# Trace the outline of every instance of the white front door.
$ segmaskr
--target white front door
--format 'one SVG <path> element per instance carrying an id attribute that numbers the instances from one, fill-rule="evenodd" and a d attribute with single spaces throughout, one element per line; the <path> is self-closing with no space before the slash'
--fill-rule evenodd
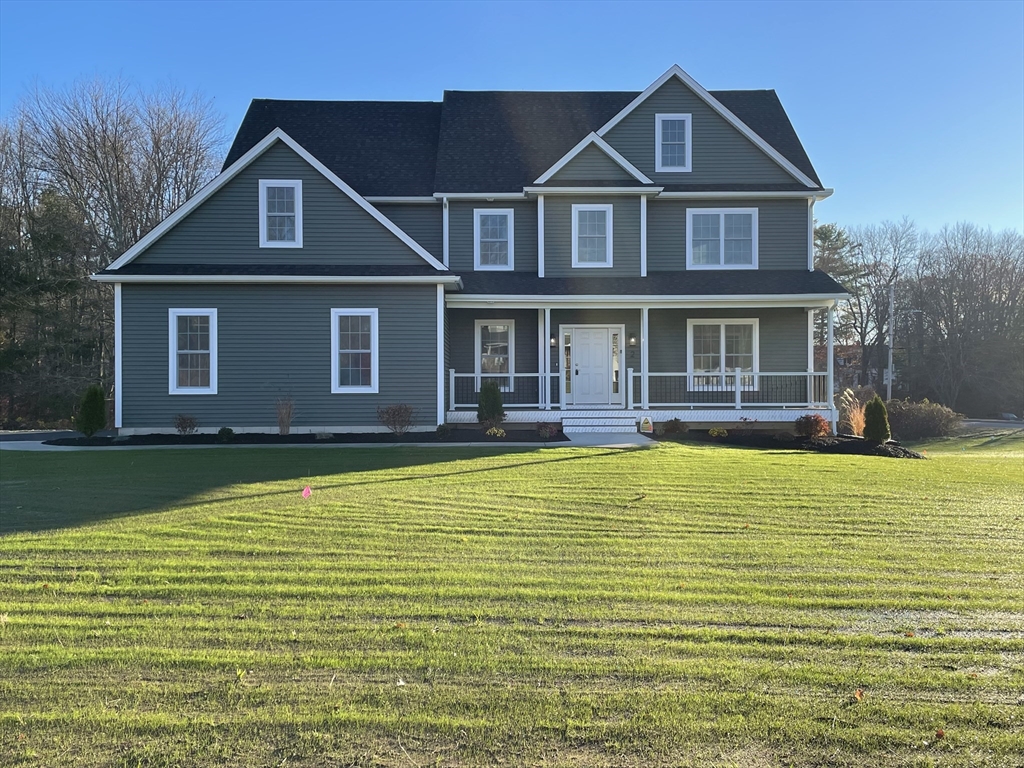
<path id="1" fill-rule="evenodd" d="M 611 389 L 610 330 L 606 328 L 575 328 L 572 335 L 572 380 L 573 402 L 577 404 L 608 404 L 611 400 Z"/>

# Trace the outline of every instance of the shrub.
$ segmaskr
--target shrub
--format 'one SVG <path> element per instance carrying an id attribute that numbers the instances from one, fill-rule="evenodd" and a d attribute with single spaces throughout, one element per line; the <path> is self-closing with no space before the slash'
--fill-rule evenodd
<path id="1" fill-rule="evenodd" d="M 665 423 L 655 423 L 654 426 L 654 434 L 658 437 L 663 437 L 666 433 L 666 427 Z"/>
<path id="2" fill-rule="evenodd" d="M 864 412 L 865 404 L 852 389 L 848 388 L 842 392 L 839 403 L 840 417 L 840 424 L 851 434 L 859 436 L 863 435 L 865 417 Z"/>
<path id="3" fill-rule="evenodd" d="M 548 423 L 540 423 L 537 428 L 538 436 L 544 440 L 549 440 L 558 434 L 558 429 L 554 424 Z"/>
<path id="4" fill-rule="evenodd" d="M 223 427 L 218 430 L 217 437 L 218 442 L 223 443 L 228 443 L 232 441 L 234 437 L 234 431 L 229 427 Z"/>
<path id="5" fill-rule="evenodd" d="M 415 409 L 407 404 L 395 404 L 386 406 L 377 406 L 377 416 L 380 423 L 397 436 L 401 436 L 408 432 L 412 425 Z"/>
<path id="6" fill-rule="evenodd" d="M 318 431 L 315 435 L 315 440 L 320 441 L 325 441 L 329 440 L 333 437 L 333 433 L 325 431 Z"/>
<path id="7" fill-rule="evenodd" d="M 690 431 L 688 424 L 681 422 L 679 418 L 674 418 L 664 423 L 664 434 L 684 434 Z"/>
<path id="8" fill-rule="evenodd" d="M 728 431 L 723 428 L 716 427 L 712 428 L 708 431 L 708 435 L 713 438 L 723 438 L 728 436 Z"/>
<path id="9" fill-rule="evenodd" d="M 177 432 L 181 435 L 190 435 L 195 434 L 199 426 L 199 423 L 196 417 L 185 414 L 179 414 L 174 417 L 174 426 Z"/>
<path id="10" fill-rule="evenodd" d="M 490 437 L 503 438 L 507 436 L 505 430 L 497 426 L 493 426 L 486 430 L 485 434 Z"/>
<path id="11" fill-rule="evenodd" d="M 774 440 L 781 443 L 791 443 L 795 440 L 795 436 L 793 433 L 786 431 L 781 431 L 774 434 Z"/>
<path id="12" fill-rule="evenodd" d="M 960 426 L 963 416 L 940 404 L 925 399 L 919 402 L 913 402 L 909 400 L 892 400 L 887 403 L 888 417 L 892 433 L 901 440 L 912 440 L 924 438 L 949 436 L 955 433 Z"/>
<path id="13" fill-rule="evenodd" d="M 277 398 L 276 405 L 277 421 L 280 435 L 289 435 L 291 423 L 295 414 L 295 404 L 293 399 L 289 397 Z"/>
<path id="14" fill-rule="evenodd" d="M 481 387 L 478 398 L 478 407 L 477 416 L 478 422 L 488 427 L 497 427 L 504 421 L 505 415 L 500 388 L 496 382 L 484 382 Z"/>
<path id="15" fill-rule="evenodd" d="M 814 413 L 802 416 L 796 419 L 794 423 L 794 429 L 797 435 L 809 438 L 819 438 L 828 435 L 830 431 L 829 421 L 819 414 Z"/>
<path id="16" fill-rule="evenodd" d="M 452 425 L 444 423 L 437 426 L 436 431 L 437 440 L 444 440 L 448 439 L 452 436 L 454 429 Z"/>
<path id="17" fill-rule="evenodd" d="M 880 444 L 887 441 L 892 436 L 888 420 L 886 406 L 879 396 L 876 396 L 865 405 L 865 416 L 864 439 Z"/>
<path id="18" fill-rule="evenodd" d="M 90 437 L 106 426 L 106 403 L 103 391 L 98 385 L 92 385 L 86 389 L 82 397 L 78 414 L 75 420 L 75 427 L 87 437 Z"/>

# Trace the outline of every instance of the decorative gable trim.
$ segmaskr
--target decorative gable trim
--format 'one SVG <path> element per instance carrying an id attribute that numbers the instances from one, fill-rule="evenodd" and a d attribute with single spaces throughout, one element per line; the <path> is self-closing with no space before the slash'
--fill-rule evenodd
<path id="1" fill-rule="evenodd" d="M 230 181 L 278 141 L 283 142 L 395 236 L 429 264 L 439 271 L 448 271 L 445 266 L 420 245 L 281 129 L 277 128 L 216 177 L 117 259 L 108 266 L 106 271 L 117 270 L 131 262 L 206 200 Z"/>
<path id="2" fill-rule="evenodd" d="M 797 180 L 811 188 L 818 188 L 818 185 L 776 150 L 677 65 L 674 65 L 596 132 L 597 136 L 602 137 L 633 111 L 672 77 L 677 78 L 742 134 Z"/>
<path id="3" fill-rule="evenodd" d="M 585 149 L 592 145 L 596 146 L 618 165 L 637 180 L 645 184 L 654 184 L 651 180 L 610 145 L 597 133 L 592 132 L 581 141 L 534 182 L 534 184 L 543 184 L 549 180 Z"/>

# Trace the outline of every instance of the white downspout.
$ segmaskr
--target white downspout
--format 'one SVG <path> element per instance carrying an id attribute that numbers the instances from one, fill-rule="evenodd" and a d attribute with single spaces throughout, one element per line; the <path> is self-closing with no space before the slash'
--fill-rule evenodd
<path id="1" fill-rule="evenodd" d="M 442 197 L 443 217 L 443 263 L 445 267 L 449 267 L 449 202 L 447 197 Z"/>

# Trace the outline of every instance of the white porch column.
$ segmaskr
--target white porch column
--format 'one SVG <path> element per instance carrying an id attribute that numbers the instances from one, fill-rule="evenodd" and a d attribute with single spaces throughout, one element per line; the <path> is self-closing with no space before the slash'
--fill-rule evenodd
<path id="1" fill-rule="evenodd" d="M 551 379 L 550 352 L 548 348 L 550 338 L 552 333 L 551 322 L 551 311 L 550 307 L 546 307 L 543 311 L 544 345 L 544 360 L 543 371 L 549 375 L 545 377 L 545 385 L 546 389 L 544 402 L 546 410 L 550 410 L 551 404 Z M 561 393 L 559 399 L 559 407 L 561 407 Z"/>
<path id="2" fill-rule="evenodd" d="M 545 274 L 544 241 L 545 241 L 544 228 L 544 219 L 545 215 L 544 208 L 544 195 L 538 195 L 537 201 L 538 223 L 537 221 L 538 241 L 538 277 L 543 278 Z"/>
<path id="3" fill-rule="evenodd" d="M 832 431 L 835 433 L 837 429 L 837 414 L 834 402 L 834 315 L 835 301 L 827 308 L 827 398 L 831 416 Z"/>
<path id="4" fill-rule="evenodd" d="M 546 401 L 547 397 L 544 384 L 545 380 L 544 376 L 545 370 L 545 352 L 547 348 L 547 337 L 545 336 L 544 311 L 541 307 L 537 309 L 538 314 L 537 318 L 538 322 L 538 404 L 542 409 L 546 409 Z"/>
<path id="5" fill-rule="evenodd" d="M 437 336 L 436 343 L 437 367 L 437 410 L 436 417 L 438 427 L 446 422 L 445 401 L 445 368 L 444 363 L 445 341 L 445 308 L 444 285 L 438 283 L 436 297 L 437 326 L 436 331 Z"/>
<path id="6" fill-rule="evenodd" d="M 641 310 L 641 374 L 642 378 L 641 385 L 641 406 L 646 411 L 649 407 L 649 392 L 648 369 L 649 365 L 648 360 L 649 354 L 649 307 L 644 306 Z"/>
<path id="7" fill-rule="evenodd" d="M 807 335 L 807 370 L 808 374 L 807 389 L 807 404 L 809 408 L 814 401 L 814 324 L 815 308 L 807 309 Z"/>

